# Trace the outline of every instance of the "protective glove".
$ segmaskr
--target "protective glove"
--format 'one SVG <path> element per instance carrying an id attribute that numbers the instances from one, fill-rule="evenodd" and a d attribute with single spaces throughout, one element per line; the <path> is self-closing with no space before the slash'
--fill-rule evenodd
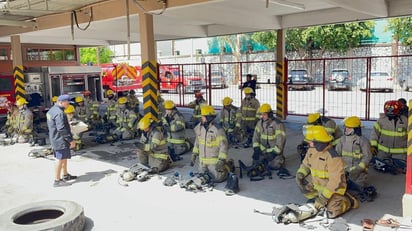
<path id="1" fill-rule="evenodd" d="M 350 168 L 349 171 L 350 176 L 354 178 L 357 178 L 363 170 L 360 166 L 354 166 Z"/>
<path id="2" fill-rule="evenodd" d="M 305 188 L 305 184 L 304 179 L 305 177 L 303 173 L 300 172 L 296 174 L 296 181 L 297 185 L 301 191 L 302 192 L 304 193 L 306 191 Z"/>
<path id="3" fill-rule="evenodd" d="M 262 153 L 261 149 L 259 147 L 255 147 L 253 148 L 254 150 L 254 154 L 253 152 L 252 159 L 255 160 L 259 160 L 260 157 Z"/>
<path id="4" fill-rule="evenodd" d="M 225 160 L 223 160 L 219 159 L 216 164 L 215 167 L 216 171 L 223 171 L 225 163 Z"/>
<path id="5" fill-rule="evenodd" d="M 197 155 L 196 154 L 192 154 L 191 158 L 190 165 L 192 168 L 194 166 L 197 158 Z"/>
<path id="6" fill-rule="evenodd" d="M 376 156 L 378 154 L 378 150 L 377 147 L 373 146 L 371 146 L 371 152 L 373 156 Z"/>
<path id="7" fill-rule="evenodd" d="M 328 199 L 326 198 L 321 194 L 315 199 L 314 207 L 317 209 L 321 209 L 324 208 L 327 204 L 328 203 Z"/>

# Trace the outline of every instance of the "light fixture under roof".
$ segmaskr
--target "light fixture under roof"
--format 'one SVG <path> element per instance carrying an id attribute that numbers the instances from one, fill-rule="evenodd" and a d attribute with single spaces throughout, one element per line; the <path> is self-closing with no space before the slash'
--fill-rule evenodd
<path id="1" fill-rule="evenodd" d="M 268 2 L 279 5 L 292 8 L 300 10 L 305 10 L 305 5 L 300 3 L 297 3 L 285 0 L 268 0 Z"/>

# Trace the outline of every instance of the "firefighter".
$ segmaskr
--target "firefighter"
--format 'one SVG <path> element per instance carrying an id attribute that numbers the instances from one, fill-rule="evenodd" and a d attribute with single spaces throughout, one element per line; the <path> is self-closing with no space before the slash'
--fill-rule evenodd
<path id="1" fill-rule="evenodd" d="M 377 156 L 380 160 L 388 159 L 392 159 L 393 155 L 395 155 L 400 159 L 405 159 L 407 150 L 407 130 L 408 124 L 407 117 L 401 114 L 401 108 L 402 106 L 400 102 L 396 100 L 391 100 L 384 103 L 384 112 L 377 121 L 376 121 L 372 130 L 370 138 L 372 154 Z"/>
<path id="2" fill-rule="evenodd" d="M 233 100 L 229 97 L 225 97 L 222 101 L 223 107 L 220 113 L 220 123 L 226 134 L 229 143 L 234 144 L 236 144 L 241 141 L 240 124 L 241 114 L 238 107 L 236 107 L 232 104 Z"/>
<path id="3" fill-rule="evenodd" d="M 139 104 L 140 104 L 139 100 L 135 94 L 136 92 L 134 90 L 130 90 L 128 96 L 127 94 L 128 109 L 132 110 L 136 113 L 139 113 Z"/>
<path id="4" fill-rule="evenodd" d="M 163 117 L 162 125 L 163 123 L 163 128 L 167 135 L 168 152 L 171 157 L 173 161 L 180 160 L 179 156 L 185 153 L 191 149 L 194 145 L 186 138 L 185 129 L 185 121 L 183 115 L 179 112 L 175 106 L 174 102 L 171 100 L 166 100 L 164 104 L 165 109 L 167 114 Z"/>
<path id="5" fill-rule="evenodd" d="M 247 87 L 242 90 L 244 90 L 245 98 L 242 100 L 240 109 L 241 115 L 241 120 L 240 124 L 242 132 L 246 133 L 247 139 L 248 140 L 244 143 L 244 147 L 247 148 L 251 146 L 252 144 L 252 140 L 254 131 L 257 121 L 257 112 L 260 106 L 259 102 L 253 95 L 254 92 L 252 88 L 248 87 Z"/>
<path id="6" fill-rule="evenodd" d="M 261 114 L 261 118 L 258 122 L 254 131 L 253 140 L 253 146 L 254 152 L 252 156 L 253 164 L 256 165 L 260 163 L 265 159 L 269 165 L 273 169 L 279 169 L 284 166 L 285 158 L 283 154 L 284 147 L 286 140 L 286 132 L 284 124 L 278 119 L 273 116 L 273 112 L 271 106 L 268 104 L 262 104 L 259 109 L 259 113 Z"/>
<path id="7" fill-rule="evenodd" d="M 127 109 L 127 102 L 128 102 L 126 97 L 120 97 L 118 100 L 116 108 L 117 108 L 116 113 L 116 122 L 115 124 L 116 128 L 113 132 L 113 134 L 116 138 L 117 139 L 121 139 L 126 140 L 134 138 L 135 130 L 134 128 L 136 123 L 137 117 L 136 113 L 132 110 Z"/>
<path id="8" fill-rule="evenodd" d="M 107 122 L 113 125 L 115 125 L 116 121 L 116 101 L 115 96 L 113 91 L 109 89 L 109 90 L 106 91 L 106 95 L 108 99 L 107 105 L 105 118 L 105 122 Z"/>
<path id="9" fill-rule="evenodd" d="M 100 104 L 96 99 L 96 101 L 92 99 L 91 95 L 91 91 L 87 90 L 86 89 L 83 93 L 84 104 L 86 108 L 88 117 L 89 125 L 93 126 L 93 127 L 97 125 L 100 121 L 99 110 Z"/>
<path id="10" fill-rule="evenodd" d="M 33 114 L 29 109 L 27 106 L 27 102 L 25 98 L 20 97 L 15 103 L 18 108 L 18 114 L 16 118 L 15 129 L 15 137 L 17 142 L 22 143 L 31 142 L 33 145 Z"/>
<path id="11" fill-rule="evenodd" d="M 407 104 L 407 102 L 405 98 L 399 98 L 398 100 L 401 104 L 402 105 L 400 114 L 406 116 L 404 117 L 408 117 L 409 108 Z"/>
<path id="12" fill-rule="evenodd" d="M 343 134 L 341 129 L 340 128 L 333 119 L 331 119 L 325 116 L 321 116 L 320 113 L 310 113 L 308 116 L 307 120 L 307 124 L 312 125 L 320 125 L 324 127 L 330 135 L 332 135 L 333 139 L 332 143 L 334 147 L 339 141 L 339 139 L 342 135 Z"/>
<path id="13" fill-rule="evenodd" d="M 157 93 L 158 100 L 157 104 L 158 108 L 158 120 L 159 118 L 160 122 L 165 115 L 165 110 L 164 105 L 165 101 L 161 95 L 160 92 L 160 90 L 158 90 Z"/>
<path id="14" fill-rule="evenodd" d="M 225 181 L 228 175 L 229 169 L 227 162 L 228 148 L 228 144 L 224 130 L 216 127 L 213 122 L 216 117 L 216 112 L 212 106 L 203 104 L 201 107 L 201 122 L 194 128 L 195 136 L 195 142 L 190 165 L 194 166 L 197 159 L 199 159 L 199 171 L 202 173 L 210 173 L 215 183 L 219 183 Z"/>
<path id="15" fill-rule="evenodd" d="M 7 137 L 11 137 L 14 135 L 16 126 L 16 122 L 19 111 L 16 105 L 9 101 L 9 102 L 6 103 L 7 111 L 7 115 L 5 124 L 2 130 L 5 132 Z"/>
<path id="16" fill-rule="evenodd" d="M 191 126 L 193 127 L 197 125 L 200 121 L 201 116 L 200 109 L 201 105 L 207 103 L 205 99 L 203 97 L 201 90 L 197 89 L 199 90 L 195 90 L 195 100 L 189 103 L 189 107 L 194 109 L 193 112 L 190 122 Z"/>
<path id="17" fill-rule="evenodd" d="M 74 150 L 77 151 L 81 149 L 83 145 L 83 143 L 81 139 L 81 134 L 77 133 L 73 131 L 73 126 L 78 120 L 76 109 L 73 105 L 69 105 L 65 110 L 64 108 L 64 113 L 66 114 L 68 121 L 70 125 L 71 131 L 73 138 L 74 143 L 75 141 L 75 145 Z"/>
<path id="18" fill-rule="evenodd" d="M 82 121 L 86 123 L 88 123 L 89 119 L 88 109 L 85 105 L 83 97 L 79 96 L 77 96 L 76 98 L 75 96 L 75 101 L 76 105 L 75 110 L 75 115 L 77 119 Z"/>
<path id="19" fill-rule="evenodd" d="M 344 135 L 340 138 L 339 142 L 335 148 L 338 154 L 342 156 L 346 164 L 345 171 L 347 172 L 349 180 L 353 182 L 362 187 L 366 187 L 367 183 L 368 167 L 372 157 L 370 144 L 369 140 L 362 135 L 362 126 L 360 118 L 356 116 L 352 116 L 344 119 Z"/>
<path id="20" fill-rule="evenodd" d="M 169 156 L 167 152 L 167 146 L 166 141 L 160 129 L 154 121 L 148 116 L 144 116 L 138 123 L 138 127 L 142 132 L 141 141 L 140 141 L 143 145 L 143 147 L 137 147 L 137 157 L 139 162 L 145 165 L 148 165 L 152 168 L 156 168 L 160 172 L 167 170 L 171 165 L 171 161 Z"/>
<path id="21" fill-rule="evenodd" d="M 342 157 L 336 152 L 331 143 L 333 138 L 322 125 L 307 125 L 304 129 L 303 133 L 310 146 L 306 155 L 296 174 L 296 182 L 299 188 L 306 198 L 314 202 L 314 207 L 319 210 L 325 207 L 329 218 L 334 218 L 346 212 L 352 208 L 358 208 L 358 202 L 356 198 L 349 194 L 346 190 L 347 185 L 345 173 L 345 163 Z"/>

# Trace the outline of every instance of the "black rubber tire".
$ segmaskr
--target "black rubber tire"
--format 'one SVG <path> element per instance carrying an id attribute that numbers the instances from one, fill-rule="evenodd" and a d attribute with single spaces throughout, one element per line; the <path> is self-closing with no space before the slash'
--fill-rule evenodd
<path id="1" fill-rule="evenodd" d="M 82 206 L 72 201 L 56 200 L 51 200 L 47 201 L 35 202 L 17 207 L 5 212 L 0 215 L 0 230 L 15 231 L 39 231 L 44 230 L 75 231 L 79 231 L 84 229 L 85 224 L 85 220 L 84 211 Z M 37 211 L 48 211 L 46 210 L 58 211 L 63 213 L 56 218 L 34 224 L 19 224 L 15 222 L 19 217 L 23 217 L 25 214 L 34 213 Z"/>

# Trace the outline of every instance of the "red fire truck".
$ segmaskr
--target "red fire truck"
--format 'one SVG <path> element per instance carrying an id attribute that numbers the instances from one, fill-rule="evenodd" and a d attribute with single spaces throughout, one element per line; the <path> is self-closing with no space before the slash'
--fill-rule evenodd
<path id="1" fill-rule="evenodd" d="M 103 89 L 107 90 L 110 89 L 116 92 L 121 92 L 139 89 L 142 88 L 141 83 L 141 71 L 133 66 L 131 66 L 125 63 L 119 64 L 109 63 L 111 64 L 102 64 L 101 66 Z"/>

